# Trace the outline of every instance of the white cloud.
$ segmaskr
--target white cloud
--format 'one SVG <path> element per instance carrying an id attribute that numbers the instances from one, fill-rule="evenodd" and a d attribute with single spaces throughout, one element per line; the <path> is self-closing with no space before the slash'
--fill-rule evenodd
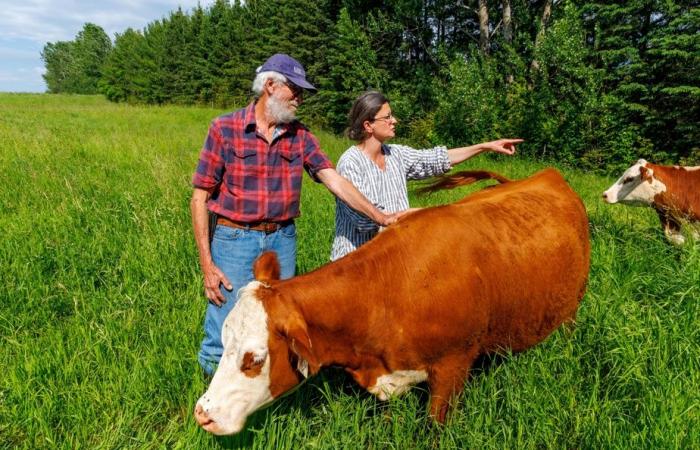
<path id="1" fill-rule="evenodd" d="M 0 45 L 0 59 L 5 61 L 10 60 L 36 60 L 36 51 L 30 50 L 28 49 L 10 48 Z"/>
<path id="2" fill-rule="evenodd" d="M 98 25 L 113 39 L 115 33 L 122 32 L 128 28 L 142 29 L 149 23 L 162 18 L 179 7 L 188 12 L 199 4 L 205 7 L 211 5 L 215 0 L 106 0 L 102 1 L 86 0 L 1 0 L 0 9 L 0 91 L 28 90 L 41 91 L 45 89 L 41 75 L 44 71 L 40 57 L 41 48 L 48 42 L 73 40 L 86 22 Z M 38 67 L 42 72 L 35 72 Z"/>
<path id="3" fill-rule="evenodd" d="M 165 16 L 180 6 L 188 11 L 197 5 L 197 0 L 174 1 L 150 0 L 110 0 L 104 1 L 82 0 L 63 1 L 47 0 L 11 0 L 2 6 L 3 12 L 0 16 L 0 37 L 30 39 L 43 44 L 60 40 L 72 40 L 86 22 L 90 22 L 100 26 L 112 37 L 117 32 L 121 32 L 130 27 L 140 29 L 149 23 Z M 204 5 L 211 4 L 213 0 L 200 2 Z"/>
<path id="4" fill-rule="evenodd" d="M 0 82 L 23 82 L 27 81 L 31 79 L 40 79 L 44 72 L 45 71 L 43 67 L 34 67 L 30 68 L 19 68 L 15 70 L 0 70 Z"/>

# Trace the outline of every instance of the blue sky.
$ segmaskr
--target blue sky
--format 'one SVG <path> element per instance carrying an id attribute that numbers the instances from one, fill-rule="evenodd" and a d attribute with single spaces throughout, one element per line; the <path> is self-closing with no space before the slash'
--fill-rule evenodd
<path id="1" fill-rule="evenodd" d="M 179 6 L 188 12 L 199 3 L 206 8 L 215 0 L 64 0 L 0 0 L 0 92 L 45 92 L 46 86 L 42 77 L 44 69 L 40 54 L 46 42 L 73 40 L 86 22 L 90 22 L 102 27 L 113 41 L 115 32 L 122 32 L 128 28 L 141 29 L 150 22 L 162 18 Z"/>

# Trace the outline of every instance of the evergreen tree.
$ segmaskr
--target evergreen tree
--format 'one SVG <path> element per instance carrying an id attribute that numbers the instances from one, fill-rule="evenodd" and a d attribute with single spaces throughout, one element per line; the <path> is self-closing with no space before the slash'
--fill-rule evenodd
<path id="1" fill-rule="evenodd" d="M 179 103 L 190 103 L 195 99 L 188 95 L 191 87 L 187 84 L 191 82 L 191 43 L 196 41 L 190 33 L 190 18 L 179 8 L 163 21 L 163 31 L 162 40 L 156 50 L 158 56 L 159 64 L 162 69 L 163 101 Z"/>
<path id="2" fill-rule="evenodd" d="M 342 131 L 347 123 L 347 115 L 354 99 L 361 93 L 369 89 L 381 89 L 382 79 L 386 78 L 382 70 L 377 68 L 376 55 L 370 46 L 368 38 L 358 24 L 351 20 L 346 9 L 342 9 L 333 34 L 334 39 L 325 60 L 329 72 L 318 80 L 319 93 L 313 98 L 313 103 L 323 115 L 325 125 L 337 132 Z"/>
<path id="3" fill-rule="evenodd" d="M 107 59 L 103 68 L 103 73 L 100 83 L 100 89 L 110 101 L 143 101 L 146 96 L 147 76 L 144 69 L 143 51 L 146 44 L 144 36 L 139 32 L 129 28 L 123 33 L 116 35 L 114 47 Z"/>
<path id="4" fill-rule="evenodd" d="M 692 153 L 697 146 L 698 98 L 699 79 L 695 71 L 698 61 L 698 7 L 696 2 L 653 0 L 633 0 L 626 2 L 586 2 L 581 6 L 588 25 L 589 41 L 593 48 L 594 63 L 606 72 L 605 91 L 619 99 L 619 112 L 627 122 L 638 127 L 644 139 L 652 144 L 640 155 L 658 161 L 676 162 Z"/>
<path id="5" fill-rule="evenodd" d="M 646 54 L 648 61 L 651 84 L 649 90 L 641 99 L 647 110 L 645 129 L 648 138 L 675 163 L 682 162 L 692 165 L 700 164 L 700 71 L 700 8 L 675 4 L 669 6 L 665 13 L 668 18 L 668 23 L 654 31 L 649 41 L 649 49 Z"/>
<path id="6" fill-rule="evenodd" d="M 217 0 L 207 12 L 204 18 L 203 27 L 200 40 L 203 51 L 203 61 L 206 68 L 202 75 L 206 78 L 206 90 L 203 99 L 222 105 L 227 104 L 241 105 L 246 101 L 249 95 L 254 63 L 247 60 L 249 52 L 244 41 L 247 32 L 244 20 L 244 9 L 238 1 L 230 5 L 222 0 Z"/>

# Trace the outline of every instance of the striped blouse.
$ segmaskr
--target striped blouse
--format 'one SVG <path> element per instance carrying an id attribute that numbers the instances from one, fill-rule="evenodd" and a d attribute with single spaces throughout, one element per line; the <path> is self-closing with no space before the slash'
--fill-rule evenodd
<path id="1" fill-rule="evenodd" d="M 442 174 L 448 171 L 451 167 L 446 147 L 441 146 L 425 150 L 416 150 L 406 145 L 382 145 L 382 151 L 385 156 L 385 171 L 383 171 L 356 146 L 351 147 L 343 153 L 337 165 L 337 171 L 354 184 L 363 195 L 379 209 L 388 214 L 408 209 L 407 179 L 421 179 Z M 379 225 L 353 209 L 336 197 L 335 235 L 331 253 L 331 260 L 333 261 L 353 251 L 374 237 L 379 231 Z"/>

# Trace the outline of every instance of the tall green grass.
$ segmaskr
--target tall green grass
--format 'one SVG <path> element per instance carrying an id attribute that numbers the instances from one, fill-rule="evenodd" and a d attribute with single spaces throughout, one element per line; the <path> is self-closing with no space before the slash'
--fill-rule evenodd
<path id="1" fill-rule="evenodd" d="M 700 244 L 677 248 L 667 245 L 652 210 L 603 205 L 598 196 L 613 179 L 562 169 L 587 206 L 591 224 L 592 260 L 589 288 L 573 331 L 559 330 L 540 346 L 522 354 L 493 357 L 479 364 L 445 427 L 432 426 L 427 419 L 425 386 L 420 386 L 401 398 L 382 403 L 355 385 L 342 371 L 326 370 L 291 396 L 252 416 L 244 434 L 219 439 L 198 429 L 192 417 L 193 406 L 206 387 L 196 361 L 205 303 L 189 219 L 190 179 L 210 120 L 223 111 L 176 107 L 139 107 L 110 104 L 99 97 L 0 94 L 0 395 L 0 446 L 6 448 L 449 448 L 699 448 L 700 439 Z M 333 198 L 324 188 L 305 179 L 299 228 L 298 274 L 327 262 L 333 231 Z M 487 168 L 513 178 L 525 177 L 546 165 L 520 159 L 477 157 L 461 168 Z M 417 206 L 453 201 L 480 187 L 471 187 L 411 200 Z M 319 131 L 323 146 L 335 161 L 349 143 Z"/>

